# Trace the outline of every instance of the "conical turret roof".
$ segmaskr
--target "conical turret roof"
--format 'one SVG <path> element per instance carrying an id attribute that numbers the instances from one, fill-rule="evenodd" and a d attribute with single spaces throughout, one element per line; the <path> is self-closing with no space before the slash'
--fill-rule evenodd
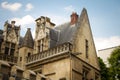
<path id="1" fill-rule="evenodd" d="M 22 46 L 26 47 L 33 48 L 34 44 L 34 42 L 31 32 L 30 28 L 28 28 L 26 33 L 23 39 L 23 43 Z"/>

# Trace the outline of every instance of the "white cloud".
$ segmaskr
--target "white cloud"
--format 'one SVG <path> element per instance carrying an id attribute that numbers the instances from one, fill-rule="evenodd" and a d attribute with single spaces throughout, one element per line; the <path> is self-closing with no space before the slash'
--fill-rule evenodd
<path id="1" fill-rule="evenodd" d="M 33 5 L 30 3 L 29 2 L 26 6 L 26 11 L 31 11 L 29 10 L 33 9 Z"/>
<path id="2" fill-rule="evenodd" d="M 67 17 L 66 19 L 65 17 L 53 14 L 46 14 L 48 18 L 49 17 L 51 20 L 51 22 L 56 23 L 54 24 L 59 25 L 69 21 Z"/>
<path id="3" fill-rule="evenodd" d="M 28 27 L 29 28 L 32 28 L 33 30 L 33 25 L 35 24 L 35 20 L 32 16 L 28 15 L 25 16 L 21 18 L 12 18 L 11 21 L 13 20 L 16 21 L 16 25 L 20 25 L 21 27 L 21 31 L 26 31 Z"/>
<path id="4" fill-rule="evenodd" d="M 107 48 L 116 46 L 120 45 L 120 36 L 111 36 L 113 37 L 105 38 L 95 38 L 95 43 L 97 51 L 98 50 Z"/>
<path id="5" fill-rule="evenodd" d="M 29 24 L 34 23 L 34 19 L 35 20 L 32 16 L 28 15 L 25 16 L 21 18 L 13 18 L 10 20 L 15 20 L 16 21 L 16 25 L 25 25 Z"/>
<path id="6" fill-rule="evenodd" d="M 12 18 L 11 21 L 13 20 L 17 22 L 16 23 L 15 25 L 20 25 L 21 27 L 21 35 L 23 36 L 26 32 L 27 28 L 31 28 L 31 31 L 32 33 L 35 27 L 34 24 L 35 24 L 35 20 L 32 16 L 28 15 L 27 15 L 21 18 Z"/>
<path id="7" fill-rule="evenodd" d="M 1 4 L 2 8 L 7 9 L 11 11 L 16 11 L 20 9 L 22 5 L 21 3 L 14 3 L 2 2 Z"/>
<path id="8" fill-rule="evenodd" d="M 68 12 L 74 12 L 75 10 L 75 8 L 71 5 L 64 8 L 64 10 Z"/>
<path id="9" fill-rule="evenodd" d="M 35 37 L 35 27 L 32 31 L 33 40 Z"/>

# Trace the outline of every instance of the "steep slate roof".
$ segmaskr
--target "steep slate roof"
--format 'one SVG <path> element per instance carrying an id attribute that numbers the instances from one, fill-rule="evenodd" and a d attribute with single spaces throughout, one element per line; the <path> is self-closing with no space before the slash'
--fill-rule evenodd
<path id="1" fill-rule="evenodd" d="M 76 24 L 70 25 L 70 22 L 63 24 L 54 28 L 55 29 L 50 29 L 50 47 L 52 47 L 56 46 L 60 44 L 62 44 L 66 42 L 68 42 L 72 43 L 73 39 L 74 39 L 74 35 L 77 35 L 75 33 L 77 32 L 77 28 L 81 27 L 80 26 L 80 24 L 83 18 L 84 18 L 84 14 L 86 14 L 86 10 L 84 7 L 83 9 L 79 18 L 78 17 L 78 22 Z"/>
<path id="2" fill-rule="evenodd" d="M 29 27 L 23 39 L 22 46 L 22 47 L 26 47 L 33 48 L 34 44 L 34 42 L 31 32 Z"/>
<path id="3" fill-rule="evenodd" d="M 65 24 L 58 26 L 53 29 L 50 30 L 50 40 L 51 38 L 50 43 L 50 47 L 52 47 L 56 46 L 60 44 L 62 44 L 66 42 L 72 42 L 74 35 L 77 29 L 77 25 L 76 24 L 72 25 L 69 24 L 71 23 L 65 23 Z"/>

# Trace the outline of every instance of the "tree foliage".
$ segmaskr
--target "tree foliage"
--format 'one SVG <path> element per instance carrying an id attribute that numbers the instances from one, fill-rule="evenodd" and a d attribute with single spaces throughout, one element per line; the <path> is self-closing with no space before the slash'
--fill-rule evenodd
<path id="1" fill-rule="evenodd" d="M 110 77 L 111 75 L 110 80 L 114 80 L 116 78 L 120 79 L 120 47 L 119 47 L 114 50 L 113 51 L 111 54 L 109 60 L 108 58 L 109 65 L 110 63 L 109 72 Z"/>
<path id="2" fill-rule="evenodd" d="M 101 80 L 109 80 L 108 77 L 109 79 L 108 70 L 102 59 L 99 57 L 98 58 L 98 59 L 101 71 L 100 72 L 101 76 Z"/>

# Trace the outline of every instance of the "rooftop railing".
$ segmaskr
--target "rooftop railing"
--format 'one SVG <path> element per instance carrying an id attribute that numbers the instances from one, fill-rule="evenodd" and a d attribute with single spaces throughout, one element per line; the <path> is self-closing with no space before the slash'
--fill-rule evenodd
<path id="1" fill-rule="evenodd" d="M 55 55 L 56 55 L 68 52 L 70 51 L 72 47 L 70 46 L 73 46 L 69 43 L 65 43 L 63 44 L 53 48 L 51 48 L 45 51 L 41 52 L 37 54 L 32 55 L 28 57 L 27 58 L 27 63 L 29 63 L 39 60 L 43 59 L 54 56 Z"/>

